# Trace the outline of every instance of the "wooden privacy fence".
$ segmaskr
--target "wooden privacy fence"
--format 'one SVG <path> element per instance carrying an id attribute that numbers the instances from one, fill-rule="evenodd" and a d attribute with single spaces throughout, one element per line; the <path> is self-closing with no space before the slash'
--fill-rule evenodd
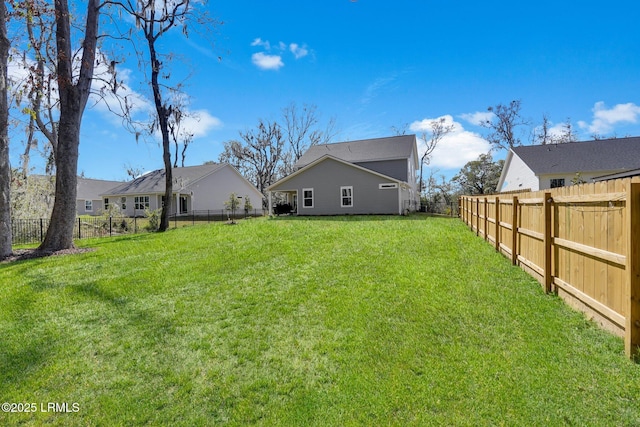
<path id="1" fill-rule="evenodd" d="M 606 329 L 624 338 L 626 355 L 631 358 L 638 356 L 640 347 L 640 177 L 634 177 L 525 193 L 482 196 L 464 196 L 460 198 L 460 217 L 477 235 L 494 245 L 497 250 L 538 280 L 546 292 L 555 292 L 573 307 L 584 312 Z"/>

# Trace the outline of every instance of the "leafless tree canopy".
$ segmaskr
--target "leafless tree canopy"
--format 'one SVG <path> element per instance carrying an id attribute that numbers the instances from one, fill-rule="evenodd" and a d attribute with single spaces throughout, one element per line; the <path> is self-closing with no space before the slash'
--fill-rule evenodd
<path id="1" fill-rule="evenodd" d="M 493 118 L 482 122 L 481 125 L 489 130 L 489 134 L 486 137 L 493 147 L 493 149 L 509 149 L 518 146 L 522 144 L 518 131 L 518 126 L 526 126 L 530 124 L 521 116 L 521 100 L 512 100 L 508 105 L 500 104 L 494 107 L 489 107 L 488 111 L 493 113 Z"/>
<path id="2" fill-rule="evenodd" d="M 420 137 L 425 146 L 425 151 L 421 157 L 420 165 L 419 190 L 421 193 L 424 189 L 423 182 L 423 165 L 430 163 L 431 156 L 437 145 L 445 136 L 454 130 L 454 124 L 446 124 L 445 118 L 441 117 L 440 119 L 434 120 L 430 123 L 430 128 L 428 132 L 423 132 Z"/>

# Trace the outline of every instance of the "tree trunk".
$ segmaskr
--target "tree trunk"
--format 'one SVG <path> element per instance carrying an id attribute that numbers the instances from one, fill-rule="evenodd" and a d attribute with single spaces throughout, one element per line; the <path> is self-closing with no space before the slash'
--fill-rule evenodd
<path id="1" fill-rule="evenodd" d="M 7 36 L 6 23 L 6 5 L 3 1 L 0 5 L 0 259 L 4 258 L 12 253 L 12 236 L 10 199 L 11 169 L 9 159 L 8 116 L 8 103 L 7 70 L 10 42 Z"/>
<path id="2" fill-rule="evenodd" d="M 76 212 L 77 178 L 77 169 L 79 149 L 79 116 L 71 117 L 68 114 L 60 117 L 58 150 L 55 157 L 56 169 L 56 176 L 55 199 L 49 226 L 44 240 L 39 249 L 45 251 L 55 251 L 74 247 L 73 240 Z M 61 112 L 64 110 L 61 104 Z"/>
<path id="3" fill-rule="evenodd" d="M 79 149 L 81 120 L 89 96 L 95 61 L 98 25 L 99 0 L 88 0 L 86 24 L 83 44 L 81 66 L 77 83 L 73 84 L 73 74 L 70 21 L 70 16 L 67 0 L 55 0 L 56 18 L 57 76 L 60 103 L 60 116 L 58 128 L 58 141 L 55 154 L 56 174 L 56 182 L 55 199 L 49 227 L 44 240 L 38 249 L 47 252 L 73 248 L 73 235 L 76 212 L 77 178 L 77 169 Z"/>
<path id="4" fill-rule="evenodd" d="M 169 130 L 169 118 L 171 114 L 171 107 L 167 108 L 163 103 L 162 96 L 158 79 L 161 66 L 161 62 L 157 58 L 157 53 L 155 49 L 155 44 L 156 38 L 153 30 L 155 22 L 151 19 L 149 30 L 146 35 L 148 43 L 152 70 L 151 79 L 151 83 L 156 111 L 158 115 L 158 122 L 162 137 L 163 158 L 165 169 L 165 189 L 164 204 L 162 209 L 160 223 L 158 231 L 163 232 L 169 228 L 169 217 L 172 204 L 172 188 L 173 184 L 171 154 L 171 144 Z M 176 209 L 176 215 L 179 210 Z"/>

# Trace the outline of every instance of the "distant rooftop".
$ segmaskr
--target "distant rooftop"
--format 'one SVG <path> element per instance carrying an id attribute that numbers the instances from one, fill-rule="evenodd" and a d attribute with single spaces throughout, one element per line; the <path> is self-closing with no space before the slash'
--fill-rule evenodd
<path id="1" fill-rule="evenodd" d="M 297 168 L 303 167 L 311 163 L 325 155 L 329 155 L 353 163 L 379 161 L 409 158 L 413 151 L 416 139 L 415 135 L 404 135 L 398 136 L 325 144 L 312 146 L 301 156 L 295 166 Z"/>
<path id="2" fill-rule="evenodd" d="M 166 173 L 164 169 L 158 169 L 144 174 L 133 180 L 120 185 L 121 186 L 111 188 L 101 194 L 109 194 L 116 195 L 125 194 L 156 193 L 160 194 L 165 192 L 165 179 Z M 227 165 L 225 164 L 209 164 L 205 165 L 176 168 L 171 169 L 174 182 L 174 190 L 178 190 L 183 186 L 189 185 Z"/>
<path id="3" fill-rule="evenodd" d="M 596 140 L 580 142 L 527 146 L 521 146 L 513 148 L 513 152 L 525 162 L 536 175 L 559 173 L 575 173 L 587 171 L 623 171 L 640 168 L 640 136 L 623 138 Z"/>

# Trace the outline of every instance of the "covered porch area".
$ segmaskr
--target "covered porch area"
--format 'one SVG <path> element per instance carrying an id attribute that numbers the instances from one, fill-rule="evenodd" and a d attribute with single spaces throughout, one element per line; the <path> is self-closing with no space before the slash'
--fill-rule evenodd
<path id="1" fill-rule="evenodd" d="M 278 215 L 285 214 L 298 215 L 298 190 L 279 190 L 277 191 L 268 191 L 268 203 L 269 215 Z"/>

